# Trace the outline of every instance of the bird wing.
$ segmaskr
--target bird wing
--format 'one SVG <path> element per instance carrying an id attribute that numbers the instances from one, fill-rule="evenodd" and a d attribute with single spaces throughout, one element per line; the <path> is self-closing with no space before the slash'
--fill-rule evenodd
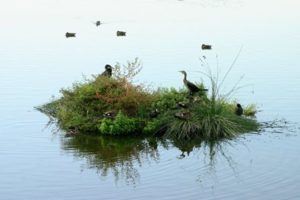
<path id="1" fill-rule="evenodd" d="M 193 83 L 189 81 L 187 81 L 187 84 L 188 88 L 194 92 L 200 91 L 200 89 Z"/>

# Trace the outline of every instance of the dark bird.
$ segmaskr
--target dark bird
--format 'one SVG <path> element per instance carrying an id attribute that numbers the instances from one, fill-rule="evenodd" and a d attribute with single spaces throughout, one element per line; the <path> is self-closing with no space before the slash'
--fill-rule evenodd
<path id="1" fill-rule="evenodd" d="M 182 108 L 188 108 L 189 106 L 189 104 L 185 102 L 178 102 L 176 103 L 177 107 Z"/>
<path id="2" fill-rule="evenodd" d="M 212 46 L 211 45 L 203 44 L 202 45 L 202 50 L 211 50 L 212 48 Z"/>
<path id="3" fill-rule="evenodd" d="M 122 31 L 117 31 L 116 34 L 118 36 L 126 36 L 126 32 Z"/>
<path id="4" fill-rule="evenodd" d="M 243 114 L 243 110 L 242 106 L 238 103 L 236 106 L 235 110 L 235 114 L 239 116 L 241 116 Z"/>
<path id="5" fill-rule="evenodd" d="M 69 127 L 69 128 L 66 134 L 65 133 L 65 137 L 72 137 L 78 135 L 78 130 L 74 127 Z"/>
<path id="6" fill-rule="evenodd" d="M 156 118 L 160 113 L 158 109 L 156 109 L 154 110 L 149 113 L 149 117 L 152 118 Z"/>
<path id="7" fill-rule="evenodd" d="M 190 92 L 191 96 L 192 95 L 200 91 L 208 91 L 208 89 L 201 89 L 191 82 L 187 80 L 187 73 L 184 71 L 178 71 L 181 72 L 184 76 L 183 82 L 184 84 Z"/>
<path id="8" fill-rule="evenodd" d="M 105 71 L 99 76 L 104 76 L 111 77 L 112 75 L 112 66 L 108 64 L 105 65 Z"/>
<path id="9" fill-rule="evenodd" d="M 116 116 L 116 112 L 114 111 L 108 111 L 104 113 L 103 112 L 103 117 L 107 118 L 111 118 L 110 119 L 115 117 Z"/>
<path id="10" fill-rule="evenodd" d="M 67 38 L 72 37 L 76 37 L 76 33 L 72 33 L 66 32 L 65 37 Z"/>
<path id="11" fill-rule="evenodd" d="M 96 26 L 100 26 L 102 24 L 101 21 L 96 21 L 95 24 Z"/>

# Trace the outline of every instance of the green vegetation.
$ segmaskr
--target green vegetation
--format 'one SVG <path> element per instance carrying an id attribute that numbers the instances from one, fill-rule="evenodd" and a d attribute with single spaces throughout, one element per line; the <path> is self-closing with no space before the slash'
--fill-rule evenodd
<path id="1" fill-rule="evenodd" d="M 204 92 L 200 92 L 192 96 L 185 89 L 165 88 L 160 88 L 156 90 L 151 90 L 141 84 L 134 84 L 133 79 L 141 70 L 141 65 L 137 59 L 123 67 L 117 63 L 114 68 L 113 77 L 95 76 L 81 83 L 75 83 L 72 87 L 61 90 L 62 97 L 42 106 L 36 108 L 50 117 L 56 119 L 60 127 L 67 131 L 71 130 L 77 133 L 104 135 L 147 135 L 164 136 L 170 138 L 183 139 L 188 140 L 196 137 L 200 137 L 208 140 L 233 137 L 246 132 L 257 131 L 259 127 L 258 123 L 253 117 L 256 112 L 255 105 L 245 106 L 243 116 L 237 116 L 235 113 L 236 102 L 230 101 L 224 96 L 220 96 L 220 84 L 218 84 L 218 79 L 214 78 L 211 73 L 207 73 L 211 82 L 210 97 Z M 196 84 L 200 88 L 204 88 L 204 84 Z M 177 105 L 180 103 L 184 104 L 184 106 Z M 150 115 L 154 112 L 153 116 Z"/>
<path id="2" fill-rule="evenodd" d="M 140 133 L 143 129 L 143 125 L 142 127 L 143 122 L 144 121 L 133 118 L 130 118 L 122 113 L 123 112 L 119 112 L 114 119 L 109 119 L 105 118 L 100 121 L 98 128 L 102 134 L 107 135 L 127 135 L 136 133 Z"/>

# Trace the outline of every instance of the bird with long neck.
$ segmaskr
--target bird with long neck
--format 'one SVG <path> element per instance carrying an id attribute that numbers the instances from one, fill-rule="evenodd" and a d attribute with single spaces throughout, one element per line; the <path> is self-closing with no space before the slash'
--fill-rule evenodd
<path id="1" fill-rule="evenodd" d="M 183 82 L 185 86 L 186 86 L 190 93 L 192 95 L 200 91 L 209 91 L 206 89 L 201 89 L 198 87 L 193 83 L 187 80 L 187 74 L 186 72 L 182 70 L 183 71 L 178 71 L 180 72 L 184 75 Z"/>

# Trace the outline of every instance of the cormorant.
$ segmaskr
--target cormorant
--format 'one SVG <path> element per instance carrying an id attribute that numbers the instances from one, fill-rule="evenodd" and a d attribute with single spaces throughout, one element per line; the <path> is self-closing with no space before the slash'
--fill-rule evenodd
<path id="1" fill-rule="evenodd" d="M 202 45 L 202 50 L 211 50 L 212 48 L 212 46 L 211 45 L 203 44 Z"/>
<path id="2" fill-rule="evenodd" d="M 116 35 L 119 36 L 126 36 L 126 32 L 122 31 L 117 31 Z"/>
<path id="3" fill-rule="evenodd" d="M 236 106 L 235 110 L 235 114 L 239 116 L 241 116 L 243 113 L 243 109 L 241 105 L 241 104 L 238 103 Z"/>
<path id="4" fill-rule="evenodd" d="M 66 32 L 65 36 L 67 37 L 65 38 L 72 37 L 76 37 L 76 33 L 72 33 Z"/>
<path id="5" fill-rule="evenodd" d="M 100 26 L 102 24 L 101 21 L 96 21 L 95 25 L 96 23 L 96 26 Z"/>
<path id="6" fill-rule="evenodd" d="M 110 77 L 112 76 L 112 66 L 107 64 L 106 66 L 105 64 L 105 70 L 101 75 L 101 76 L 105 76 Z"/>
<path id="7" fill-rule="evenodd" d="M 189 90 L 191 95 L 200 91 L 208 91 L 208 89 L 201 89 L 199 88 L 194 84 L 186 79 L 187 75 L 188 74 L 184 71 L 178 71 L 181 72 L 184 76 L 183 82 L 184 84 L 188 89 Z"/>

